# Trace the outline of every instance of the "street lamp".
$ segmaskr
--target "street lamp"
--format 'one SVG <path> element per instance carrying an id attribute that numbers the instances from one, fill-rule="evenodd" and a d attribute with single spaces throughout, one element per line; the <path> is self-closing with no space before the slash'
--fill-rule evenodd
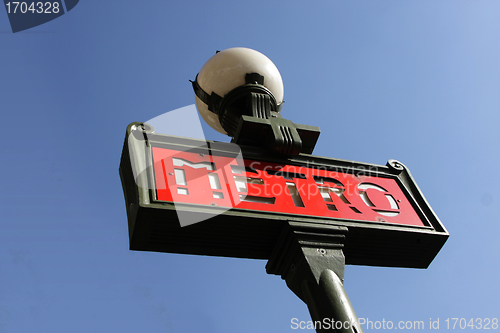
<path id="1" fill-rule="evenodd" d="M 397 160 L 389 160 L 385 166 L 310 155 L 320 134 L 319 127 L 297 124 L 280 116 L 283 103 L 283 86 L 280 74 L 272 62 L 259 52 L 244 48 L 233 48 L 216 53 L 203 67 L 193 83 L 199 113 L 213 129 L 233 137 L 232 143 L 215 142 L 155 133 L 150 125 L 136 121 L 128 126 L 120 164 L 120 175 L 125 196 L 131 250 L 218 256 L 267 260 L 266 273 L 281 276 L 292 291 L 307 304 L 317 332 L 361 333 L 362 329 L 343 286 L 345 264 L 393 267 L 427 268 L 445 243 L 449 235 L 421 192 L 408 169 Z M 184 213 L 197 223 L 180 223 Z"/>
<path id="2" fill-rule="evenodd" d="M 213 128 L 219 132 L 233 137 L 233 143 L 261 148 L 268 151 L 289 155 L 296 155 L 300 153 L 312 153 L 320 132 L 318 127 L 296 124 L 280 115 L 283 104 L 283 83 L 280 73 L 272 61 L 258 51 L 240 47 L 217 52 L 202 68 L 192 83 L 199 112 L 205 121 Z M 277 244 L 266 268 L 268 273 L 282 275 L 291 290 L 308 305 L 312 318 L 326 327 L 318 327 L 317 332 L 332 331 L 358 333 L 362 331 L 355 313 L 343 287 L 343 282 L 345 259 L 342 251 L 345 229 L 333 230 L 333 238 L 323 237 L 328 251 L 323 248 L 310 248 L 302 246 L 299 234 L 315 238 L 311 231 L 300 230 L 300 226 L 290 223 L 283 235 L 286 246 Z M 282 262 L 294 261 L 291 274 L 288 267 L 284 268 Z M 336 323 L 342 323 L 341 327 L 331 327 L 332 323 L 324 322 L 332 318 Z"/>
<path id="3" fill-rule="evenodd" d="M 282 117 L 280 113 L 284 102 L 283 98 L 284 92 L 282 78 L 274 63 L 261 53 L 252 49 L 237 47 L 218 52 L 206 62 L 192 83 L 195 94 L 196 104 L 200 114 L 207 123 L 218 132 L 234 137 L 232 142 L 238 144 L 258 147 L 281 154 L 294 155 L 301 153 L 312 153 L 320 132 L 319 127 L 297 124 Z"/>

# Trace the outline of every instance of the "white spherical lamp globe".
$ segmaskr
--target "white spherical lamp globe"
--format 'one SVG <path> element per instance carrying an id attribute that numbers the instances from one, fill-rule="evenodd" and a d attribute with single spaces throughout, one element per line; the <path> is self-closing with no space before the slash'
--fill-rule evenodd
<path id="1" fill-rule="evenodd" d="M 202 90 L 210 96 L 213 92 L 222 97 L 232 90 L 238 87 L 246 84 L 245 78 L 246 74 L 253 73 L 257 73 L 264 77 L 264 81 L 263 85 L 273 94 L 278 105 L 282 105 L 284 92 L 283 83 L 280 73 L 272 61 L 261 53 L 252 49 L 239 47 L 224 50 L 217 53 L 207 61 L 200 71 L 197 77 L 197 83 Z M 208 105 L 195 95 L 196 103 L 199 112 L 202 117 L 212 128 L 221 133 L 228 134 L 222 127 L 218 115 L 208 109 Z"/>

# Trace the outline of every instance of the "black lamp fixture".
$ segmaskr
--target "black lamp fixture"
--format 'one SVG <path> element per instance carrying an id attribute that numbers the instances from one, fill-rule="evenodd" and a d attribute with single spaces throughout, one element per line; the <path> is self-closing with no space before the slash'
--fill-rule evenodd
<path id="1" fill-rule="evenodd" d="M 284 90 L 281 75 L 272 61 L 260 52 L 247 48 L 237 47 L 218 52 L 206 62 L 192 83 L 195 94 L 196 104 L 199 112 L 205 121 L 213 128 L 219 132 L 233 137 L 232 142 L 241 145 L 258 147 L 268 151 L 285 155 L 296 155 L 300 153 L 311 154 L 319 136 L 320 132 L 319 127 L 293 123 L 289 120 L 282 117 L 280 113 L 284 102 L 283 97 Z"/>

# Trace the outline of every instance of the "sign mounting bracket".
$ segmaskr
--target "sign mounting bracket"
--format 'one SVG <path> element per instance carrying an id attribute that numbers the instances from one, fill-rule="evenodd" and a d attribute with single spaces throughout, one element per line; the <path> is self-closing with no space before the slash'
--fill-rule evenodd
<path id="1" fill-rule="evenodd" d="M 317 332 L 329 332 L 333 331 L 345 333 L 359 333 L 363 332 L 356 315 L 343 286 L 345 259 L 343 248 L 348 229 L 346 227 L 327 224 L 313 224 L 290 220 L 285 223 L 274 249 L 266 266 L 266 270 L 268 274 L 280 275 L 285 280 L 288 287 L 307 305 L 313 321 L 319 324 L 315 328 Z M 326 318 L 333 321 L 323 321 Z"/>

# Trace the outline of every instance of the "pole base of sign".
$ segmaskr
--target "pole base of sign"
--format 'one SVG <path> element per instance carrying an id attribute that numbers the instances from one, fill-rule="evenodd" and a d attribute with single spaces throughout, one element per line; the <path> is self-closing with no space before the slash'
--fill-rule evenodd
<path id="1" fill-rule="evenodd" d="M 280 275 L 286 282 L 288 287 L 307 305 L 317 332 L 326 332 L 359 333 L 363 332 L 356 315 L 343 286 L 345 259 L 343 251 L 345 236 L 348 231 L 346 227 L 323 224 L 310 224 L 293 221 L 288 221 L 284 227 L 273 252 L 266 266 L 266 270 L 268 274 Z"/>

